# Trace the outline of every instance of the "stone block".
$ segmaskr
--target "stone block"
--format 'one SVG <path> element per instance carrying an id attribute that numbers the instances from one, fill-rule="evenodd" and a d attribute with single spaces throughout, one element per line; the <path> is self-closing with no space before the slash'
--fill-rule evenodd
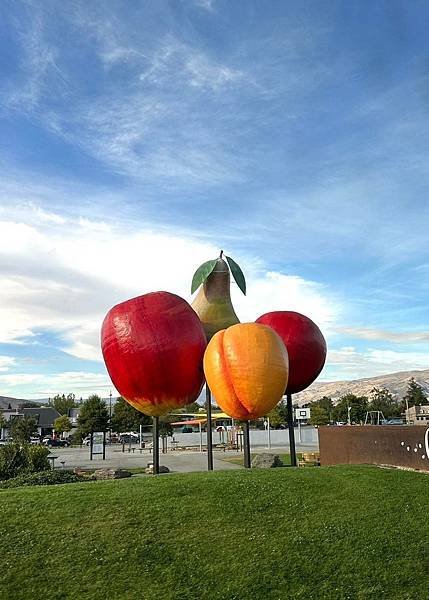
<path id="1" fill-rule="evenodd" d="M 159 469 L 159 473 L 169 473 L 170 471 L 168 467 L 161 465 L 160 465 Z M 145 469 L 145 473 L 149 474 L 153 474 L 153 464 L 151 464 Z"/>
<path id="2" fill-rule="evenodd" d="M 108 468 L 102 468 L 94 471 L 93 478 L 97 480 L 118 479 L 124 478 L 131 477 L 131 473 L 125 470 L 120 469 Z"/>
<path id="3" fill-rule="evenodd" d="M 254 468 L 270 468 L 283 467 L 284 465 L 280 459 L 279 455 L 268 453 L 262 453 L 254 456 L 252 460 L 251 467 Z"/>

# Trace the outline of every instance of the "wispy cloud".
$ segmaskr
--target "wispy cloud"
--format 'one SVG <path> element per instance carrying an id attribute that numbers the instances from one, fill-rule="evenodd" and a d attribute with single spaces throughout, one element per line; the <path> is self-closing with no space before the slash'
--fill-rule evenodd
<path id="1" fill-rule="evenodd" d="M 215 4 L 215 0 L 193 0 L 194 4 L 198 7 L 203 9 L 209 12 L 213 12 L 214 10 Z"/>
<path id="2" fill-rule="evenodd" d="M 15 357 L 9 356 L 0 355 L 0 372 L 9 370 L 11 366 L 15 365 L 16 361 Z"/>
<path id="3" fill-rule="evenodd" d="M 419 343 L 429 341 L 429 331 L 398 331 L 400 332 L 387 331 L 379 329 L 362 328 L 354 327 L 340 327 L 336 329 L 336 331 L 343 334 L 358 338 L 370 340 L 378 340 L 391 342 L 400 344 Z"/>
<path id="4" fill-rule="evenodd" d="M 333 380 L 352 379 L 356 379 L 392 373 L 398 371 L 403 371 L 429 368 L 429 352 L 397 351 L 373 348 L 358 351 L 355 347 L 351 346 L 337 349 L 328 349 L 327 364 L 323 374 L 322 379 L 328 381 Z"/>

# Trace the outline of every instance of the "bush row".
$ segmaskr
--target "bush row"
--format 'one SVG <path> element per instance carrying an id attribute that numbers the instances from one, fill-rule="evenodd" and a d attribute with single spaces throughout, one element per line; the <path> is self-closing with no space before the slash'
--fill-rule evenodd
<path id="1" fill-rule="evenodd" d="M 8 488 L 12 488 L 24 486 L 43 486 L 70 483 L 75 483 L 89 480 L 90 479 L 76 474 L 71 471 L 63 470 L 59 470 L 55 471 L 51 469 L 34 473 L 26 473 L 4 481 L 0 481 L 0 489 Z"/>
<path id="2" fill-rule="evenodd" d="M 0 447 L 0 480 L 6 480 L 24 474 L 48 470 L 50 465 L 47 457 L 49 453 L 49 449 L 42 446 L 33 446 L 29 444 L 10 443 Z"/>

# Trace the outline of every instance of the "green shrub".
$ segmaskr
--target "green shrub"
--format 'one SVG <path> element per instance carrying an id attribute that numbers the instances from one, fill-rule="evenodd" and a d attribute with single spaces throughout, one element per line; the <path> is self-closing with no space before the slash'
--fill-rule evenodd
<path id="1" fill-rule="evenodd" d="M 53 470 L 52 469 L 34 473 L 26 473 L 10 479 L 0 482 L 0 489 L 11 488 L 25 486 L 43 486 L 68 483 L 75 483 L 89 480 L 89 479 L 66 470 Z"/>
<path id="2" fill-rule="evenodd" d="M 48 448 L 44 446 L 32 445 L 34 446 L 28 445 L 26 448 L 28 460 L 28 471 L 32 473 L 48 470 L 51 467 L 47 458 L 50 452 Z"/>
<path id="3" fill-rule="evenodd" d="M 68 439 L 71 445 L 81 445 L 82 443 L 82 437 L 78 432 L 74 432 L 74 433 L 70 435 Z"/>
<path id="4" fill-rule="evenodd" d="M 49 452 L 48 448 L 40 446 L 33 446 L 29 444 L 10 443 L 0 447 L 0 480 L 6 480 L 20 475 L 26 473 L 30 473 L 42 471 L 49 469 L 49 463 L 47 459 Z"/>

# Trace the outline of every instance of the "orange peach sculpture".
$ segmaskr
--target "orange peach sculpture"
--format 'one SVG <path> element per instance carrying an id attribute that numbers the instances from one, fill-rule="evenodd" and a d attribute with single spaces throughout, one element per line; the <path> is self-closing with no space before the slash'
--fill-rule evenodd
<path id="1" fill-rule="evenodd" d="M 219 406 L 230 416 L 239 420 L 252 420 L 267 414 L 281 399 L 287 386 L 289 365 L 287 350 L 280 336 L 270 327 L 255 323 L 245 323 L 232 326 L 215 334 L 208 345 L 204 357 L 204 370 L 207 382 Z"/>

